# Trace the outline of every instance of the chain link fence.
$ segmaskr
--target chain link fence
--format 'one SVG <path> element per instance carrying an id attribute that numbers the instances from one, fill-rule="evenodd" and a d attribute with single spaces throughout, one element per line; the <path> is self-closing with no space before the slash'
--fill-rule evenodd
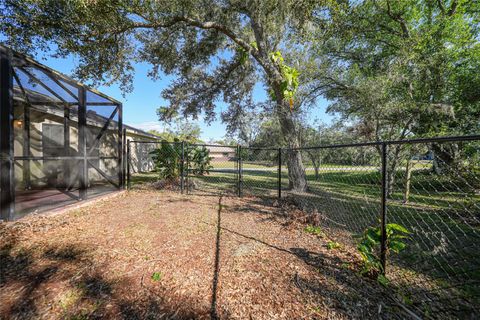
<path id="1" fill-rule="evenodd" d="M 186 166 L 186 191 L 190 194 L 200 194 L 213 195 L 217 194 L 238 195 L 239 169 L 238 146 L 225 146 L 209 144 L 188 144 L 187 147 L 188 152 L 185 158 Z"/>
<path id="2" fill-rule="evenodd" d="M 297 149 L 301 153 L 307 184 L 306 191 L 295 191 L 290 188 L 287 159 L 289 149 L 207 145 L 171 144 L 176 156 L 175 163 L 179 171 L 181 191 L 193 194 L 224 194 L 247 197 L 254 196 L 286 199 L 313 216 L 325 234 L 342 245 L 356 251 L 359 241 L 358 236 L 375 227 L 381 235 L 381 244 L 374 252 L 379 258 L 395 299 L 425 318 L 471 318 L 478 314 L 480 306 L 480 205 L 480 137 L 457 137 L 326 146 Z M 152 151 L 160 146 L 158 142 L 145 145 L 130 157 L 130 164 L 139 168 L 152 169 L 158 180 L 161 168 L 153 164 Z M 390 233 L 393 223 L 409 231 L 401 241 L 404 247 L 397 254 L 391 244 Z"/>

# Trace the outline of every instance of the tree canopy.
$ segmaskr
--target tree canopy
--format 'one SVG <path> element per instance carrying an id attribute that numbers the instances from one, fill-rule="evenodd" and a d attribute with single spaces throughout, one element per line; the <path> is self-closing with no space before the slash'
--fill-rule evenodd
<path id="1" fill-rule="evenodd" d="M 221 100 L 229 106 L 221 115 L 231 132 L 242 132 L 244 140 L 253 139 L 253 132 L 244 130 L 251 114 L 265 112 L 275 118 L 283 145 L 293 148 L 287 153 L 290 187 L 302 191 L 307 188 L 301 153 L 295 150 L 301 145 L 301 128 L 298 120 L 306 110 L 315 106 L 316 98 L 323 95 L 331 101 L 329 112 L 339 114 L 357 140 L 401 139 L 414 136 L 478 133 L 480 112 L 479 76 L 480 58 L 480 2 L 473 0 L 363 0 L 316 0 L 214 1 L 186 0 L 179 1 L 161 0 L 0 0 L 1 18 L 0 31 L 14 48 L 26 52 L 55 48 L 57 56 L 76 55 L 80 59 L 75 73 L 78 78 L 104 84 L 119 82 L 126 91 L 131 89 L 135 62 L 145 62 L 151 65 L 150 77 L 157 79 L 163 73 L 175 75 L 175 80 L 161 94 L 169 103 L 159 108 L 160 119 L 167 120 L 182 116 L 195 118 L 202 117 L 208 122 L 217 118 L 216 105 Z M 257 82 L 264 85 L 269 100 L 261 103 L 253 100 L 252 93 Z M 399 147 L 391 152 L 398 154 Z"/>
<path id="2" fill-rule="evenodd" d="M 333 102 L 329 110 L 342 115 L 344 119 L 353 120 L 357 134 L 369 140 L 400 139 L 414 135 L 418 136 L 452 134 L 464 134 L 478 132 L 480 111 L 480 78 L 477 71 L 480 66 L 479 18 L 480 4 L 476 1 L 438 0 L 409 0 L 401 1 L 379 0 L 375 1 L 355 1 L 345 2 L 318 17 L 317 23 L 325 28 L 314 29 L 316 34 L 329 35 L 321 43 L 317 42 L 313 54 L 323 59 L 319 84 L 323 89 L 323 93 Z"/>

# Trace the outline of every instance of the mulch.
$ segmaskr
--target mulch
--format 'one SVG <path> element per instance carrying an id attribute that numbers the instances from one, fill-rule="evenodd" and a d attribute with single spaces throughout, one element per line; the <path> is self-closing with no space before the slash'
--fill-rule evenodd
<path id="1" fill-rule="evenodd" d="M 280 205 L 267 203 L 257 198 L 183 195 L 167 191 L 137 190 L 56 216 L 35 215 L 13 223 L 0 224 L 0 319 L 360 319 L 391 318 L 398 315 L 398 309 L 391 306 L 382 287 L 377 283 L 358 275 L 359 256 L 347 246 L 330 250 L 325 246 L 330 239 L 306 233 L 299 213 Z"/>

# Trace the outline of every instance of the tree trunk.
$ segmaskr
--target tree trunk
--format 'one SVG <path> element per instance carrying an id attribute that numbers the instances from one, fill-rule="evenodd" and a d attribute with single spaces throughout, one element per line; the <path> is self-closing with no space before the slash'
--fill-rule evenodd
<path id="1" fill-rule="evenodd" d="M 386 183 L 387 181 L 386 188 L 387 198 L 391 198 L 394 192 L 395 176 L 397 168 L 398 160 L 401 149 L 400 144 L 395 146 L 391 146 L 388 151 L 387 158 L 387 170 Z M 381 148 L 377 148 L 377 152 L 381 158 Z"/>
<path id="2" fill-rule="evenodd" d="M 295 125 L 290 109 L 289 102 L 285 99 L 277 99 L 277 114 L 281 129 L 289 149 L 287 152 L 287 163 L 289 182 L 289 187 L 292 191 L 301 192 L 305 192 L 307 189 L 307 181 L 301 153 L 299 150 L 291 150 L 300 147 L 299 138 L 296 132 Z M 274 90 L 277 97 L 283 95 L 279 86 Z"/>
<path id="3" fill-rule="evenodd" d="M 404 199 L 404 203 L 408 203 L 409 199 L 411 182 L 411 176 L 412 166 L 410 158 L 407 159 L 406 170 L 405 186 Z"/>
<path id="4" fill-rule="evenodd" d="M 443 144 L 434 143 L 432 144 L 433 158 L 433 166 L 432 168 L 435 173 L 440 175 L 452 170 L 452 168 L 455 168 L 455 164 L 457 156 L 456 156 L 458 149 L 458 145 L 454 144 L 447 146 Z"/>
<path id="5" fill-rule="evenodd" d="M 315 175 L 315 180 L 318 181 L 319 179 L 319 171 L 321 163 L 321 160 L 316 161 L 315 156 L 313 153 L 307 150 L 307 154 L 309 157 L 314 167 Z"/>
<path id="6" fill-rule="evenodd" d="M 314 167 L 315 171 L 315 180 L 318 181 L 319 179 L 319 166 L 316 166 Z"/>
<path id="7" fill-rule="evenodd" d="M 387 162 L 387 196 L 388 198 L 392 198 L 393 192 L 394 192 L 395 180 L 397 168 L 399 157 L 401 150 L 401 145 L 397 145 L 392 148 L 395 150 L 390 150 Z"/>

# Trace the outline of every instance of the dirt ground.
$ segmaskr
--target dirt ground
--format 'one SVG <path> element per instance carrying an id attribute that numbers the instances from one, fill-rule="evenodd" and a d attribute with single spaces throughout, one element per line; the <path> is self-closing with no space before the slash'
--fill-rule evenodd
<path id="1" fill-rule="evenodd" d="M 305 226 L 286 218 L 282 209 L 265 203 L 255 198 L 234 198 L 214 196 L 188 196 L 170 192 L 140 190 L 134 191 L 56 216 L 32 216 L 14 223 L 0 224 L 0 319 L 7 319 L 225 319 L 358 319 L 390 318 L 399 311 L 389 305 L 380 285 L 358 275 L 358 256 L 345 248 L 327 249 L 328 239 L 304 232 Z"/>

